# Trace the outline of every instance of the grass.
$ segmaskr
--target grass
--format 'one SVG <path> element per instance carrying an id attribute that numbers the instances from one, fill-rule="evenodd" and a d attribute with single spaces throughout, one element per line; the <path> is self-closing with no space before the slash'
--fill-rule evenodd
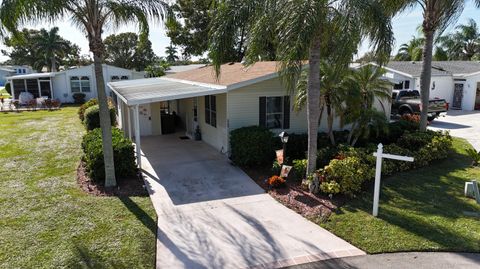
<path id="1" fill-rule="evenodd" d="M 0 87 L 0 98 L 9 98 L 11 97 L 9 93 L 6 91 L 4 87 Z"/>
<path id="2" fill-rule="evenodd" d="M 97 197 L 86 194 L 77 186 L 75 172 L 81 155 L 80 142 L 84 130 L 76 114 L 78 107 L 66 107 L 58 111 L 43 111 L 0 114 L 0 268 L 153 268 L 155 263 L 155 244 L 156 218 L 153 207 L 148 197 Z"/>
<path id="3" fill-rule="evenodd" d="M 323 223 L 318 221 L 320 225 L 356 246 L 369 253 L 375 253 L 409 251 L 441 251 L 480 252 L 480 218 L 467 216 L 462 212 L 467 211 L 480 213 L 480 206 L 472 199 L 465 198 L 463 194 L 465 182 L 480 178 L 480 168 L 474 168 L 470 166 L 472 160 L 465 154 L 465 148 L 471 147 L 465 140 L 455 139 L 454 144 L 455 151 L 445 160 L 431 166 L 398 174 L 391 177 L 382 179 L 380 206 L 378 219 L 371 216 L 373 193 L 369 191 L 350 201 L 331 216 L 329 220 Z"/>

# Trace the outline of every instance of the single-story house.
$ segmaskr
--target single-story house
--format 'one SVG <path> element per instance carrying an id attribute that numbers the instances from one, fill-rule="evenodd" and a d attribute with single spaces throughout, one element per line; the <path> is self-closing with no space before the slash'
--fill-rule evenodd
<path id="1" fill-rule="evenodd" d="M 43 73 L 34 73 L 18 75 L 7 77 L 8 82 L 11 86 L 13 99 L 18 99 L 21 92 L 30 92 L 35 98 L 42 97 L 46 97 L 60 100 L 63 103 L 69 103 L 73 102 L 73 93 L 82 93 L 86 94 L 86 101 L 97 96 L 93 63 L 92 65 L 69 69 L 64 71 Z M 104 64 L 103 69 L 105 84 L 112 81 L 139 79 L 144 77 L 144 72 L 139 72 Z M 106 86 L 107 95 L 110 95 L 110 89 Z"/>
<path id="2" fill-rule="evenodd" d="M 277 134 L 284 130 L 290 133 L 307 133 L 307 120 L 306 109 L 296 113 L 293 109 L 293 98 L 282 84 L 277 71 L 277 62 L 259 62 L 246 68 L 241 62 L 221 65 L 221 76 L 216 80 L 212 66 L 208 66 L 193 70 L 179 73 L 165 77 L 142 79 L 131 81 L 110 82 L 109 86 L 118 98 L 119 125 L 130 138 L 135 134 L 136 143 L 139 149 L 140 136 L 160 135 L 175 132 L 175 129 L 170 126 L 175 120 L 172 116 L 177 119 L 177 130 L 182 130 L 182 134 L 193 138 L 198 127 L 201 135 L 202 140 L 223 153 L 228 154 L 229 150 L 229 137 L 230 131 L 242 127 L 256 125 L 265 126 Z M 326 113 L 323 113 L 323 119 L 319 130 L 326 130 Z M 340 126 L 337 122 L 334 126 L 337 130 Z M 391 110 L 387 110 L 385 115 L 389 116 Z M 377 101 L 376 108 L 380 107 Z"/>
<path id="3" fill-rule="evenodd" d="M 430 90 L 430 98 L 437 98 L 444 99 L 450 104 L 450 108 L 455 109 L 470 110 L 480 110 L 480 62 L 476 61 L 432 61 L 432 76 Z M 391 61 L 385 66 L 386 72 L 385 76 L 400 82 L 394 86 L 394 89 L 401 89 L 420 90 L 420 76 L 422 69 L 422 62 L 400 61 Z"/>
<path id="4" fill-rule="evenodd" d="M 0 67 L 0 86 L 5 86 L 7 80 L 6 78 L 14 75 L 29 74 L 33 72 L 31 67 L 24 65 L 3 65 L 1 66 Z"/>

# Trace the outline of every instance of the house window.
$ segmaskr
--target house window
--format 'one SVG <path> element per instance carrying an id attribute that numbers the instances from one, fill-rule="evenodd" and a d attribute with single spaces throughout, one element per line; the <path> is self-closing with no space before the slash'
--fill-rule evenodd
<path id="1" fill-rule="evenodd" d="M 290 100 L 289 96 L 275 96 L 273 97 L 260 97 L 260 106 L 259 125 L 271 129 L 288 129 L 290 120 Z"/>
<path id="2" fill-rule="evenodd" d="M 395 84 L 394 87 L 395 90 L 402 90 L 403 88 L 403 83 L 404 85 L 403 80 L 402 82 Z"/>
<path id="3" fill-rule="evenodd" d="M 90 78 L 87 76 L 80 76 L 82 77 L 76 76 L 71 76 L 70 79 L 71 91 L 72 93 L 81 92 L 85 93 L 86 92 L 90 92 Z"/>
<path id="4" fill-rule="evenodd" d="M 121 78 L 119 79 L 124 80 L 128 80 L 129 79 L 128 76 L 121 76 Z"/>
<path id="5" fill-rule="evenodd" d="M 216 96 L 210 95 L 206 96 L 205 97 L 205 122 L 210 125 L 214 127 L 218 126 L 217 125 L 216 102 Z"/>
<path id="6" fill-rule="evenodd" d="M 408 80 L 404 81 L 404 89 L 410 89 L 410 82 L 411 81 Z"/>
<path id="7" fill-rule="evenodd" d="M 117 76 L 111 76 L 111 81 L 117 81 L 121 79 Z"/>

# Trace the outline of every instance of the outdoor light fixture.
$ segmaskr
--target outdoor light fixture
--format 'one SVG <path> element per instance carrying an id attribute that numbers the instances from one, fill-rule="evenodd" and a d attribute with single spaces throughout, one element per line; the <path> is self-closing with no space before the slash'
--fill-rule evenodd
<path id="1" fill-rule="evenodd" d="M 283 132 L 280 133 L 279 136 L 283 145 L 283 162 L 287 161 L 286 160 L 286 144 L 288 141 L 289 137 L 288 133 L 287 133 L 283 131 Z"/>
<path id="2" fill-rule="evenodd" d="M 288 141 L 289 137 L 288 133 L 284 132 L 281 132 L 279 135 L 280 138 L 283 144 L 286 144 Z"/>

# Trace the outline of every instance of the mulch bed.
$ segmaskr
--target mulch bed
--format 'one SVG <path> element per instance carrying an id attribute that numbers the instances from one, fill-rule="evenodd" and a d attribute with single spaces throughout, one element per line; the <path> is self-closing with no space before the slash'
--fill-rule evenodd
<path id="1" fill-rule="evenodd" d="M 344 199 L 335 197 L 331 199 L 327 196 L 311 193 L 307 190 L 303 188 L 301 182 L 297 180 L 287 179 L 285 186 L 279 188 L 273 189 L 266 183 L 266 179 L 271 175 L 270 169 L 244 168 L 244 171 L 261 187 L 275 199 L 281 203 L 304 217 L 311 219 L 315 218 L 316 219 L 327 220 L 331 213 L 344 203 Z"/>
<path id="2" fill-rule="evenodd" d="M 91 195 L 98 196 L 148 196 L 148 193 L 144 186 L 145 184 L 140 172 L 136 177 L 125 178 L 117 178 L 117 186 L 108 188 L 104 187 L 104 183 L 102 182 L 96 183 L 91 180 L 86 172 L 84 163 L 81 161 L 77 169 L 77 182 L 82 190 Z"/>

